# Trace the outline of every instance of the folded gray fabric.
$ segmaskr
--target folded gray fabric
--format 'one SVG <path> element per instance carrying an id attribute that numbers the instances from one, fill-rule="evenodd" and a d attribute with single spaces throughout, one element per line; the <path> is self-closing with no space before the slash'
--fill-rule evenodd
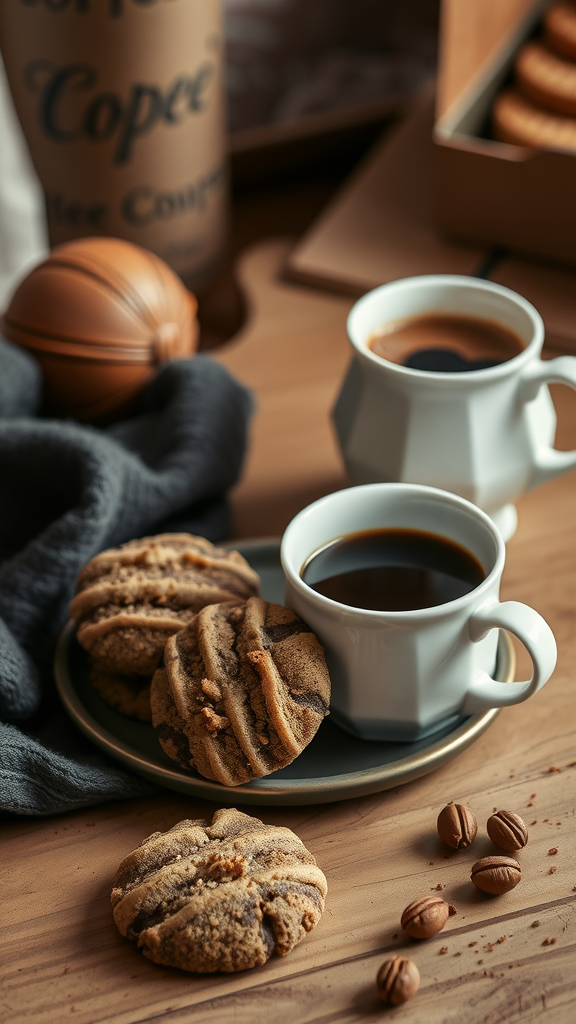
<path id="1" fill-rule="evenodd" d="M 127 798 L 155 791 L 147 782 L 123 772 L 79 735 L 61 709 L 52 678 L 52 658 L 57 637 L 67 618 L 67 609 L 79 570 L 97 551 L 149 533 L 184 530 L 218 541 L 230 532 L 226 492 L 238 478 L 244 456 L 252 397 L 223 367 L 204 355 L 166 365 L 144 391 L 134 415 L 103 430 L 34 416 L 40 397 L 38 368 L 24 352 L 0 339 L 0 722 L 0 788 L 0 809 L 26 814 L 49 814 L 113 798 Z"/>

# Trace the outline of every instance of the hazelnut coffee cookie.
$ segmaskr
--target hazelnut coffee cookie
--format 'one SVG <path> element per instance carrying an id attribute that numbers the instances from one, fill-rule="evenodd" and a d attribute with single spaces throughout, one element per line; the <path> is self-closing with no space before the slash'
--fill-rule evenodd
<path id="1" fill-rule="evenodd" d="M 201 775 L 232 787 L 266 775 L 292 762 L 312 739 L 329 708 L 330 682 L 322 646 L 306 624 L 292 610 L 254 597 L 243 603 L 224 603 L 208 606 L 197 614 L 189 625 L 166 643 L 163 667 L 154 674 L 151 690 L 152 718 L 161 744 L 167 754 L 185 768 L 197 770 Z"/>
<path id="2" fill-rule="evenodd" d="M 576 116 L 576 62 L 559 56 L 537 40 L 525 45 L 518 55 L 515 68 L 517 85 L 521 93 L 537 106 L 550 110 L 554 113 Z"/>
<path id="3" fill-rule="evenodd" d="M 560 54 L 576 61 L 576 4 L 571 0 L 561 0 L 549 7 L 544 16 L 545 38 L 548 45 Z"/>
<path id="4" fill-rule="evenodd" d="M 320 921 L 328 884 L 311 853 L 290 829 L 266 824 L 233 808 L 217 810 L 212 820 L 183 820 L 165 833 L 155 832 L 121 862 L 115 877 L 111 897 L 115 922 L 122 935 L 137 942 L 144 955 L 155 962 L 194 972 L 234 972 L 262 965 L 275 953 L 284 957 Z"/>
<path id="5" fill-rule="evenodd" d="M 558 148 L 576 151 L 576 118 L 558 115 L 539 109 L 513 89 L 508 89 L 496 98 L 493 110 L 493 134 L 497 140 L 516 145 L 543 148 Z"/>
<path id="6" fill-rule="evenodd" d="M 259 577 L 239 553 L 216 547 L 206 539 L 186 534 L 165 534 L 132 541 L 117 548 L 101 552 L 82 569 L 77 584 L 77 593 L 70 606 L 70 614 L 78 625 L 77 635 L 80 643 L 105 670 L 124 674 L 152 675 L 161 657 L 166 639 L 185 626 L 204 605 L 225 601 L 242 601 L 258 593 Z"/>
<path id="7" fill-rule="evenodd" d="M 151 722 L 150 689 L 151 677 L 134 674 L 128 676 L 106 670 L 95 663 L 90 663 L 89 678 L 92 685 L 104 701 L 116 710 L 127 716 L 136 718 L 143 721 Z"/>

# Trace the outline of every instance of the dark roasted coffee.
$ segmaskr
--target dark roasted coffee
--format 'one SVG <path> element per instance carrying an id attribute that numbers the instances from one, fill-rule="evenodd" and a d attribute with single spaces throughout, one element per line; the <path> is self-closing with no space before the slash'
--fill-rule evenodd
<path id="1" fill-rule="evenodd" d="M 515 332 L 492 321 L 461 315 L 429 313 L 425 315 L 394 322 L 370 339 L 369 348 L 374 354 L 388 361 L 415 369 L 435 372 L 454 373 L 484 369 L 507 361 L 523 352 L 524 344 Z"/>
<path id="2" fill-rule="evenodd" d="M 368 610 L 389 611 L 404 611 L 432 607 L 452 601 L 474 590 L 485 578 L 484 570 L 474 555 L 457 543 L 439 535 L 414 529 L 384 528 L 353 533 L 337 539 L 311 556 L 306 563 L 301 574 L 305 583 L 317 592 L 339 603 Z"/>

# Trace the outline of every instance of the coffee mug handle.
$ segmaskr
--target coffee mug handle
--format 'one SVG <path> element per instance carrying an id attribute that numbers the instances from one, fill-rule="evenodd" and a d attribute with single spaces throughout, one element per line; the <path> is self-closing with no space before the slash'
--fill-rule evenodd
<path id="1" fill-rule="evenodd" d="M 548 681 L 556 666 L 557 650 L 554 634 L 546 622 L 535 610 L 524 604 L 512 601 L 489 605 L 474 612 L 469 621 L 470 638 L 475 642 L 482 640 L 492 628 L 504 629 L 516 636 L 528 651 L 533 664 L 533 674 L 530 680 L 519 682 L 499 682 L 484 672 L 474 681 L 469 689 L 461 710 L 464 716 L 497 707 L 506 707 L 525 701 L 534 694 Z"/>
<path id="2" fill-rule="evenodd" d="M 541 386 L 550 383 L 561 383 L 576 389 L 576 358 L 569 356 L 564 356 L 545 361 L 537 360 L 529 365 L 525 370 L 522 377 L 522 396 L 526 403 L 535 399 Z M 529 482 L 530 489 L 576 467 L 576 451 L 559 451 L 547 445 L 543 445 L 536 450 L 532 477 Z"/>

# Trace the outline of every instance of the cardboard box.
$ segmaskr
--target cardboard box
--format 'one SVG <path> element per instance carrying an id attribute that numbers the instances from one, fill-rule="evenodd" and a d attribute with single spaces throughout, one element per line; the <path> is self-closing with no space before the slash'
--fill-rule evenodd
<path id="1" fill-rule="evenodd" d="M 515 56 L 523 41 L 536 32 L 547 3 L 530 0 L 443 0 L 442 11 L 437 109 L 434 133 L 435 163 L 435 212 L 437 227 L 450 235 L 507 247 L 545 257 L 576 262 L 576 204 L 575 199 L 576 153 L 560 150 L 540 150 L 497 142 L 488 137 L 489 116 L 494 98 L 511 75 Z"/>

